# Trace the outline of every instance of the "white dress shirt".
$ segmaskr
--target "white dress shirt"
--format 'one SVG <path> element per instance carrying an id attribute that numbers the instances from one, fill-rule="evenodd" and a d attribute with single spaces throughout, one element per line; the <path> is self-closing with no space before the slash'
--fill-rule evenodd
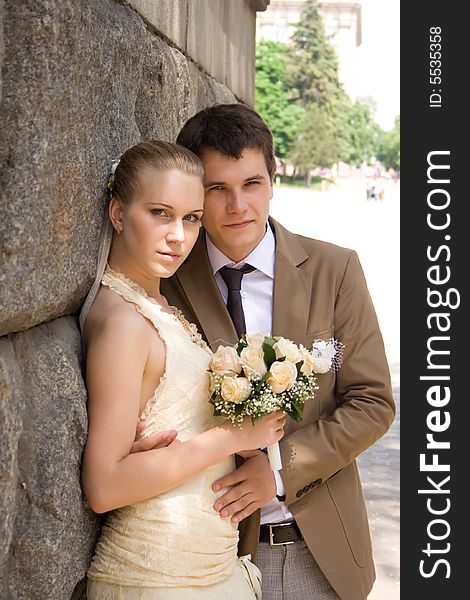
<path id="1" fill-rule="evenodd" d="M 242 261 L 234 263 L 216 247 L 206 234 L 206 244 L 209 261 L 218 287 L 225 304 L 227 301 L 228 289 L 219 271 L 224 265 L 233 268 L 241 268 L 247 263 L 253 266 L 255 270 L 243 276 L 241 284 L 241 295 L 247 334 L 262 333 L 272 334 L 273 295 L 275 264 L 275 239 L 271 228 L 267 225 L 265 235 L 256 248 Z M 284 503 L 275 498 L 261 509 L 261 523 L 272 523 L 293 520 L 293 516 Z M 274 471 L 277 489 L 277 495 L 283 495 L 285 491 L 279 471 Z"/>

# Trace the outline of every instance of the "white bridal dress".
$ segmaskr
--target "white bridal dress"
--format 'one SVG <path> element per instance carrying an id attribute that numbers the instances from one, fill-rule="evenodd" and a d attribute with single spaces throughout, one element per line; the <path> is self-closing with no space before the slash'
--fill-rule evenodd
<path id="1" fill-rule="evenodd" d="M 214 501 L 223 491 L 216 495 L 210 487 L 214 481 L 234 469 L 234 458 L 230 456 L 201 472 L 177 488 L 153 498 L 109 512 L 88 573 L 88 600 L 253 600 L 259 596 L 259 570 L 245 557 L 237 558 L 238 529 L 229 521 L 222 519 L 213 508 Z M 179 440 L 184 441 L 212 427 L 220 421 L 212 413 L 212 407 L 209 403 L 209 377 L 207 371 L 212 353 L 191 325 L 175 310 L 173 314 L 166 312 L 136 284 L 107 267 L 101 282 L 128 302 L 133 303 L 138 311 L 154 325 L 166 346 L 166 370 L 152 398 L 148 401 L 143 414 L 146 422 L 144 437 L 166 429 L 177 429 Z"/>

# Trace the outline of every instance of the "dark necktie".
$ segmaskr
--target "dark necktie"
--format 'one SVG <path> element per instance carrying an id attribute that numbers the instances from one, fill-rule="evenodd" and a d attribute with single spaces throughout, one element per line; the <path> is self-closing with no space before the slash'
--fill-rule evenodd
<path id="1" fill-rule="evenodd" d="M 233 322 L 239 338 L 246 332 L 246 327 L 240 291 L 241 291 L 241 283 L 243 275 L 252 271 L 256 268 L 246 263 L 242 268 L 238 269 L 232 268 L 225 266 L 219 269 L 218 271 L 221 275 L 228 288 L 227 308 Z"/>

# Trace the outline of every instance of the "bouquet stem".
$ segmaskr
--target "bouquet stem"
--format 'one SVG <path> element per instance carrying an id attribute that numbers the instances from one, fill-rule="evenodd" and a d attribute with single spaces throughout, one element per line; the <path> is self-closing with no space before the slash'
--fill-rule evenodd
<path id="1" fill-rule="evenodd" d="M 272 471 L 278 471 L 282 469 L 282 464 L 279 443 L 275 441 L 275 443 L 267 446 L 267 451 L 270 464 Z"/>

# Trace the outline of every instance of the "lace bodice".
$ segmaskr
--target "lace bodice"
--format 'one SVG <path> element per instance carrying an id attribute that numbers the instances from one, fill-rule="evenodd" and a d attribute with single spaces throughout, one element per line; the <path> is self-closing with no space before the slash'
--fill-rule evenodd
<path id="1" fill-rule="evenodd" d="M 144 587 L 164 587 L 207 586 L 226 579 L 233 571 L 236 561 L 238 530 L 229 520 L 223 520 L 212 508 L 215 499 L 223 493 L 214 494 L 211 489 L 212 482 L 235 468 L 233 456 L 226 459 L 208 468 L 177 488 L 151 499 L 113 511 L 109 514 L 88 573 L 88 577 L 114 584 Z M 215 425 L 220 420 L 212 414 L 212 407 L 209 403 L 209 376 L 207 371 L 212 353 L 194 329 L 175 308 L 171 314 L 167 312 L 141 288 L 107 267 L 101 283 L 136 306 L 137 310 L 155 326 L 166 347 L 165 373 L 143 412 L 146 426 L 142 436 L 148 436 L 164 429 L 176 428 L 180 440 L 185 441 Z"/>

